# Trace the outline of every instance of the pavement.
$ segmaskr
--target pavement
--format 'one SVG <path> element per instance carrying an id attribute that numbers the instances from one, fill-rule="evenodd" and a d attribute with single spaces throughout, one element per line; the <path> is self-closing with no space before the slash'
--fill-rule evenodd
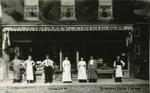
<path id="1" fill-rule="evenodd" d="M 71 83 L 63 83 L 60 81 L 53 81 L 53 83 L 45 83 L 41 81 L 38 81 L 34 83 L 28 84 L 27 85 L 26 81 L 24 81 L 20 83 L 12 83 L 12 80 L 10 80 L 0 81 L 0 87 L 14 87 L 12 86 L 17 87 L 23 87 L 38 86 L 50 86 L 65 85 L 63 86 L 68 85 L 75 85 L 73 86 L 80 85 L 138 85 L 147 84 L 145 85 L 150 84 L 149 81 L 149 80 L 134 79 L 123 79 L 123 82 L 121 83 L 115 83 L 113 79 L 97 79 L 99 80 L 95 83 L 88 83 L 90 82 L 84 83 L 79 83 L 78 81 L 74 81 Z"/>

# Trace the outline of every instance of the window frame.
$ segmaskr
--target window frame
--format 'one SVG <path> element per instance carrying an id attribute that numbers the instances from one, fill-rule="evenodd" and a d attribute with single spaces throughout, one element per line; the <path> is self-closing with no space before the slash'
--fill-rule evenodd
<path id="1" fill-rule="evenodd" d="M 24 5 L 24 21 L 39 21 L 39 3 L 36 5 L 27 5 L 25 2 Z M 32 13 L 36 16 L 32 16 L 31 14 Z M 39 1 L 38 0 L 38 2 L 39 2 Z"/>
<path id="2" fill-rule="evenodd" d="M 135 44 L 134 47 L 134 53 L 136 56 L 140 56 L 141 54 L 141 48 L 140 44 Z"/>
<path id="3" fill-rule="evenodd" d="M 111 4 L 109 1 L 107 5 L 107 2 L 106 4 L 100 3 L 103 1 L 99 0 L 98 11 L 98 20 L 101 21 L 112 21 L 113 19 L 113 5 L 111 0 Z M 102 14 L 104 7 L 106 8 L 107 14 L 108 16 L 107 17 L 103 17 Z"/>
<path id="4" fill-rule="evenodd" d="M 135 28 L 134 35 L 134 37 L 141 37 L 141 30 L 138 26 L 138 28 Z"/>

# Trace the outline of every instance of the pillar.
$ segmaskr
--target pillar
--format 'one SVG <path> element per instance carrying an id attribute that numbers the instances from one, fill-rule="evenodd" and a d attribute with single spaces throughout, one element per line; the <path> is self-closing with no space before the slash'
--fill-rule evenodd
<path id="1" fill-rule="evenodd" d="M 9 69 L 10 55 L 6 52 L 8 52 L 8 46 L 10 46 L 9 35 L 9 33 L 7 32 L 2 32 L 2 57 L 3 61 L 4 61 L 2 65 L 3 67 L 2 71 L 3 73 L 3 79 L 7 79 L 9 77 L 8 72 L 9 74 Z"/>
<path id="2" fill-rule="evenodd" d="M 59 59 L 60 71 L 62 71 L 62 59 L 63 61 L 62 56 L 62 50 L 60 48 L 59 55 Z"/>
<path id="3" fill-rule="evenodd" d="M 78 67 L 79 57 L 79 51 L 76 51 L 76 69 L 78 68 L 77 65 Z"/>

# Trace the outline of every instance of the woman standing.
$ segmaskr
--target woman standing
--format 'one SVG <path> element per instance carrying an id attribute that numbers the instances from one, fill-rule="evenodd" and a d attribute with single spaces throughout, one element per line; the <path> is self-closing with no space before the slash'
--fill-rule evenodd
<path id="1" fill-rule="evenodd" d="M 120 58 L 120 56 L 117 56 L 116 58 L 116 62 L 115 60 L 113 65 L 115 69 L 115 82 L 120 82 L 121 84 L 123 75 L 122 68 L 123 66 L 124 68 L 125 64 Z"/>
<path id="2" fill-rule="evenodd" d="M 71 75 L 71 65 L 69 59 L 68 61 L 68 57 L 67 56 L 63 62 L 62 67 L 63 68 L 62 81 L 64 83 L 71 83 L 72 82 Z"/>
<path id="3" fill-rule="evenodd" d="M 36 63 L 32 60 L 32 56 L 30 55 L 29 54 L 28 58 L 24 63 L 24 64 L 26 68 L 26 75 L 27 83 L 32 83 L 34 79 L 34 76 L 33 73 L 34 75 L 33 71 L 33 67 L 35 64 Z"/>
<path id="4" fill-rule="evenodd" d="M 93 83 L 97 82 L 97 66 L 96 59 L 95 61 L 91 55 L 91 58 L 88 63 L 88 76 L 89 82 L 95 82 Z"/>
<path id="5" fill-rule="evenodd" d="M 83 59 L 82 57 L 81 59 L 78 63 L 78 78 L 79 82 L 87 82 L 87 78 L 86 69 L 86 63 Z"/>

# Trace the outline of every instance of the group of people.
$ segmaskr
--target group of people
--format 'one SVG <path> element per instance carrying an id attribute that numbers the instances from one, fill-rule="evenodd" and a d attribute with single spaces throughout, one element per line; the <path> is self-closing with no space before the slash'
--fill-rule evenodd
<path id="1" fill-rule="evenodd" d="M 26 75 L 25 73 L 27 82 L 28 83 L 34 82 L 35 78 L 34 74 L 35 72 L 35 68 L 34 70 L 35 63 L 32 59 L 32 57 L 33 56 L 29 55 L 27 60 L 23 62 L 21 62 L 23 61 L 19 59 L 18 56 L 13 57 L 15 58 L 10 62 L 10 67 L 12 67 L 13 71 L 13 83 L 17 83 L 22 81 L 22 73 L 24 69 L 25 68 Z"/>
<path id="2" fill-rule="evenodd" d="M 78 66 L 78 81 L 81 82 L 88 82 L 86 81 L 93 82 L 97 82 L 97 65 L 96 60 L 93 59 L 93 57 L 91 57 L 88 63 L 88 67 L 87 69 L 86 63 L 82 57 L 81 59 L 78 63 L 77 68 Z M 62 80 L 65 84 L 66 83 L 72 82 L 71 75 L 71 64 L 68 58 L 67 56 L 63 62 L 62 67 L 63 67 Z M 86 68 L 87 70 L 88 68 L 88 74 L 87 72 Z"/>
<path id="3" fill-rule="evenodd" d="M 31 83 L 35 81 L 35 71 L 37 71 L 33 68 L 35 68 L 35 63 L 32 59 L 32 57 L 33 56 L 29 55 L 27 60 L 23 62 L 22 62 L 16 55 L 12 61 L 11 60 L 10 66 L 12 66 L 13 70 L 13 81 L 14 83 L 19 82 L 21 82 L 22 70 L 20 69 L 25 68 L 25 72 L 27 83 Z M 79 61 L 77 66 L 78 74 L 78 81 L 82 83 L 87 81 L 91 83 L 92 82 L 97 82 L 97 63 L 95 59 L 91 56 L 89 61 L 87 65 L 85 60 L 81 57 L 80 61 Z M 46 55 L 46 59 L 41 63 L 41 66 L 43 66 L 44 70 L 45 83 L 51 83 L 53 82 L 54 68 L 54 61 L 49 58 L 49 55 Z M 70 83 L 72 82 L 71 69 L 71 64 L 68 57 L 65 57 L 64 61 L 62 63 L 62 82 L 65 83 Z M 122 72 L 122 67 L 126 66 L 125 65 L 125 64 L 120 58 L 120 56 L 117 56 L 116 60 L 115 60 L 113 65 L 115 69 L 114 72 L 115 82 L 122 82 L 123 73 Z"/>

